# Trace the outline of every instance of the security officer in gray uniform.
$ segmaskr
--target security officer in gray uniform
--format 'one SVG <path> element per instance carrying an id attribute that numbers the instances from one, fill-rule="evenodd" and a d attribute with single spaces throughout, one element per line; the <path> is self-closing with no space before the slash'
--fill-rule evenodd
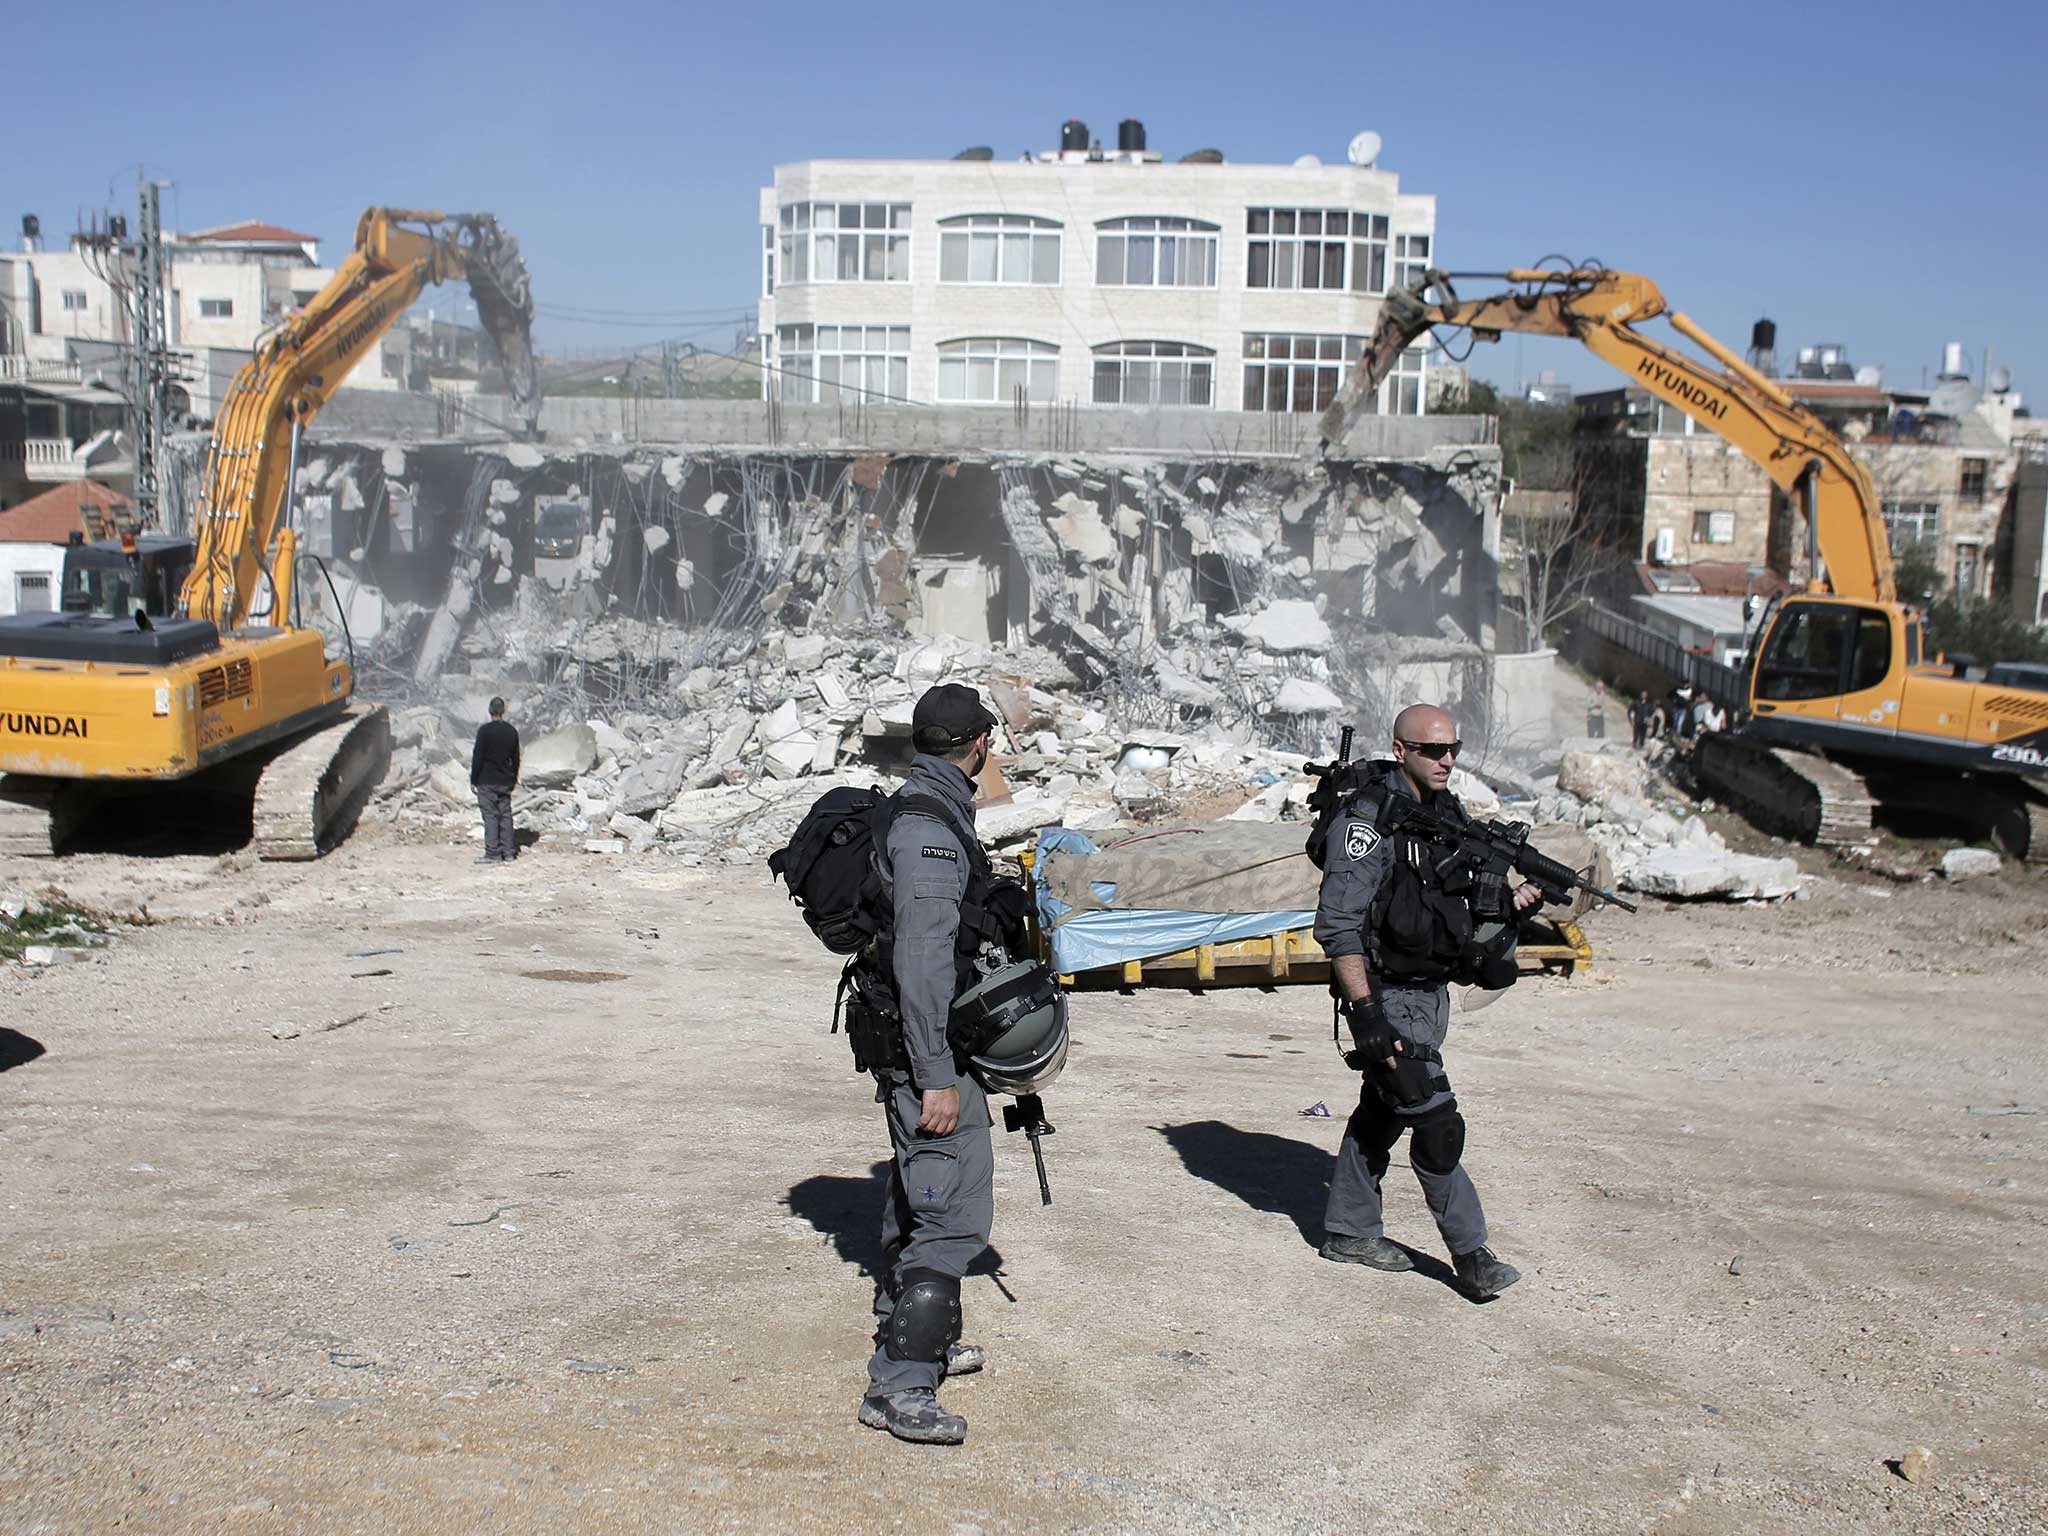
<path id="1" fill-rule="evenodd" d="M 1368 796 L 1337 815 L 1329 830 L 1314 934 L 1331 962 L 1344 1016 L 1358 1049 L 1352 1061 L 1365 1072 L 1359 1104 L 1350 1118 L 1332 1176 L 1325 1217 L 1324 1258 L 1397 1272 L 1414 1268 L 1410 1253 L 1384 1236 L 1381 1189 L 1393 1147 L 1404 1131 L 1412 1132 L 1409 1158 L 1465 1293 L 1477 1301 L 1493 1297 L 1521 1277 L 1487 1248 L 1488 1231 L 1477 1193 L 1461 1162 L 1466 1128 L 1440 1057 L 1450 1021 L 1445 971 L 1412 945 L 1388 942 L 1390 899 L 1408 896 L 1410 915 L 1445 897 L 1430 892 L 1426 843 L 1380 829 L 1376 803 Z M 1460 744 L 1452 717 L 1439 707 L 1417 704 L 1400 712 L 1393 729 L 1393 764 L 1379 782 L 1378 793 L 1416 796 L 1436 815 L 1463 820 L 1466 814 L 1447 787 Z M 1518 912 L 1542 899 L 1536 887 L 1524 884 L 1514 895 Z"/>
<path id="2" fill-rule="evenodd" d="M 874 1307 L 880 1322 L 858 1421 L 919 1443 L 958 1444 L 966 1438 L 967 1421 L 941 1407 L 935 1395 L 943 1376 L 981 1369 L 984 1352 L 959 1340 L 961 1277 L 989 1243 L 993 1220 L 991 1117 L 986 1093 L 973 1077 L 960 1072 L 946 1032 L 959 982 L 957 941 L 972 872 L 981 867 L 972 806 L 976 779 L 988 759 L 993 718 L 970 686 L 948 683 L 928 690 L 914 707 L 912 737 L 918 755 L 897 796 L 901 805 L 886 842 L 894 920 L 885 945 L 909 1065 L 881 1074 L 894 1158 L 882 1221 L 883 1260 Z"/>

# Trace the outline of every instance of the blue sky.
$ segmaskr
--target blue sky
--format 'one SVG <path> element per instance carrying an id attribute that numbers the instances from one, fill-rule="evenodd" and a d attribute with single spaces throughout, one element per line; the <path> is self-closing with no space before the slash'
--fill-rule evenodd
<path id="1" fill-rule="evenodd" d="M 1282 5 L 926 6 L 454 3 L 114 4 L 43 10 L 13 30 L 23 58 L 50 64 L 10 72 L 12 138 L 0 217 L 35 210 L 55 234 L 83 207 L 131 208 L 136 163 L 176 183 L 165 213 L 187 229 L 254 216 L 317 233 L 336 259 L 368 203 L 492 210 L 523 240 L 540 304 L 676 317 L 634 326 L 544 324 L 543 344 L 582 349 L 685 335 L 720 348 L 757 292 L 757 191 L 778 163 L 818 157 L 940 157 L 987 143 L 1003 158 L 1054 144 L 1060 121 L 1078 115 L 1110 143 L 1120 117 L 1139 116 L 1166 157 L 1213 145 L 1240 161 L 1338 160 L 1357 129 L 1376 129 L 1405 189 L 1438 196 L 1439 251 L 1452 266 L 1500 268 L 1559 252 L 1649 274 L 1680 307 L 1739 349 L 1760 312 L 1778 320 L 1781 346 L 1836 340 L 1898 384 L 1916 383 L 1949 339 L 1994 356 L 2048 410 L 2048 151 L 2040 79 L 2048 32 L 2041 6 L 1865 3 L 1390 6 L 1362 1 Z M 1546 367 L 1589 387 L 1609 381 L 1603 366 L 1563 341 L 1482 350 L 1473 371 L 1506 384 Z"/>

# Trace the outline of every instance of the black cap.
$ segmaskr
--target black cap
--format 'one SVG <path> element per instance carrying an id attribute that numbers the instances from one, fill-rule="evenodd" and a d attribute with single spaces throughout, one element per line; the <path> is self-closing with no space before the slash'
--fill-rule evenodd
<path id="1" fill-rule="evenodd" d="M 915 706 L 912 718 L 913 745 L 921 752 L 946 752 L 957 748 L 997 725 L 996 717 L 984 706 L 978 693 L 968 685 L 952 683 L 935 686 L 924 693 Z"/>

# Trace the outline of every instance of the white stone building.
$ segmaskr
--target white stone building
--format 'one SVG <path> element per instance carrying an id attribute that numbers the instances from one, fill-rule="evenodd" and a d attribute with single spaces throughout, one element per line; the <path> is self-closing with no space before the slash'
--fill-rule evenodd
<path id="1" fill-rule="evenodd" d="M 800 403 L 858 399 L 956 405 L 1209 406 L 1225 410 L 1316 411 L 1329 402 L 1374 326 L 1383 296 L 1434 262 L 1435 197 L 1401 192 L 1397 175 L 1366 164 L 1236 165 L 1207 150 L 1172 164 L 1143 148 L 1143 126 L 1127 120 L 1116 152 L 1093 148 L 1082 125 L 1067 124 L 1060 151 L 1001 162 L 978 150 L 948 161 L 813 160 L 779 167 L 760 197 L 764 392 Z M 1425 348 L 1414 348 L 1381 391 L 1382 413 L 1422 415 Z"/>

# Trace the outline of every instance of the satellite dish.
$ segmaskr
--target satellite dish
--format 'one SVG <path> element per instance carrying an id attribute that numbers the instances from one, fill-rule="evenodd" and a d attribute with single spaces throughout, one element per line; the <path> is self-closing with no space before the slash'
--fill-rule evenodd
<path id="1" fill-rule="evenodd" d="M 1347 149 L 1347 156 L 1351 164 L 1364 168 L 1373 168 L 1382 148 L 1382 138 L 1377 132 L 1363 131 L 1352 138 Z"/>
<path id="2" fill-rule="evenodd" d="M 1292 163 L 1297 168 L 1319 167 L 1322 163 L 1319 157 L 1313 154 L 1303 154 L 1295 159 Z"/>
<path id="3" fill-rule="evenodd" d="M 2009 368 L 1998 367 L 1991 370 L 1988 383 L 1992 392 L 2002 394 L 2011 391 L 2011 372 Z"/>
<path id="4" fill-rule="evenodd" d="M 1856 370 L 1854 378 L 1856 383 L 1868 387 L 1879 387 L 1882 382 L 1882 369 L 1874 365 L 1866 365 Z"/>

